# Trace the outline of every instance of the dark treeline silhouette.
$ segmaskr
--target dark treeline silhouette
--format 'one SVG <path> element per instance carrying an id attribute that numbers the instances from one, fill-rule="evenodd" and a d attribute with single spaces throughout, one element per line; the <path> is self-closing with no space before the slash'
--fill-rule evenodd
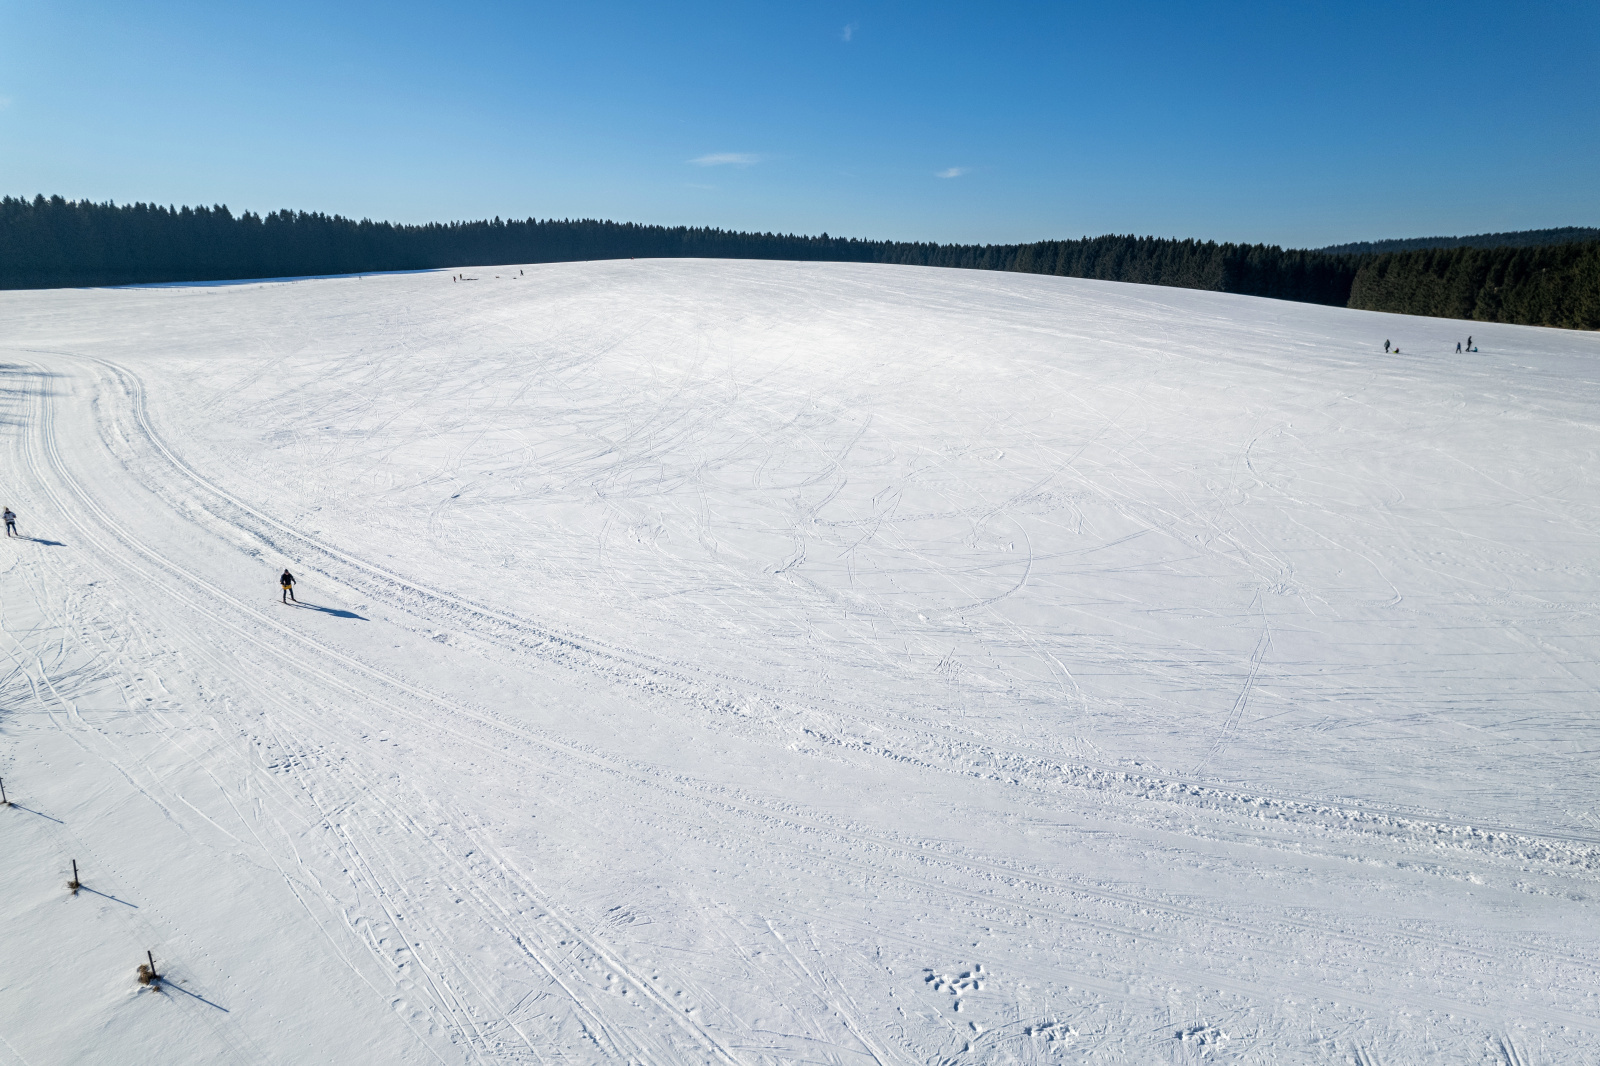
<path id="1" fill-rule="evenodd" d="M 1528 247 L 1596 241 L 1600 239 L 1600 228 L 1578 227 L 1561 228 L 1493 233 L 1455 237 L 1430 237 L 1357 242 L 1325 247 L 1316 250 L 1326 254 L 1363 254 L 1421 250 L 1426 249 L 1472 247 L 1477 248 Z"/>
<path id="2" fill-rule="evenodd" d="M 1472 249 L 1389 255 L 1340 255 L 1267 246 L 1115 235 L 1014 245 L 943 245 L 643 225 L 593 220 L 500 220 L 402 225 L 303 212 L 234 215 L 226 208 L 99 204 L 41 197 L 0 199 L 0 288 L 87 286 L 299 276 L 638 257 L 691 257 L 861 262 L 1012 271 L 1191 288 L 1369 309 L 1597 329 L 1593 277 L 1598 244 L 1528 249 Z M 1516 257 L 1537 250 L 1543 258 Z"/>
<path id="3" fill-rule="evenodd" d="M 1356 275 L 1348 303 L 1349 307 L 1419 315 L 1591 330 L 1600 329 L 1600 241 L 1520 248 L 1469 248 L 1424 250 L 1372 257 Z"/>
<path id="4" fill-rule="evenodd" d="M 377 223 L 315 213 L 232 214 L 225 206 L 171 208 L 145 204 L 113 205 L 38 197 L 32 200 L 0 199 L 0 288 L 53 287 L 296 276 L 635 257 L 688 257 L 844 261 L 1020 271 L 1205 289 L 1340 304 L 1347 299 L 1354 268 L 1343 259 L 1269 247 L 1114 236 L 1022 245 L 940 245 L 642 225 L 591 220 L 500 220 L 419 225 Z"/>

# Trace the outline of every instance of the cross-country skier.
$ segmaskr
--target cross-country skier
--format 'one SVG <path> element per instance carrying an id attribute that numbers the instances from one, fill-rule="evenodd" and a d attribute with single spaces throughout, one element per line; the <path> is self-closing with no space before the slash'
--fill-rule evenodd
<path id="1" fill-rule="evenodd" d="M 280 585 L 282 589 L 283 597 L 283 602 L 287 603 L 291 601 L 298 602 L 294 595 L 293 588 L 295 582 L 295 578 L 286 568 L 280 578 Z"/>
<path id="2" fill-rule="evenodd" d="M 15 526 L 16 516 L 8 506 L 4 507 L 3 517 L 8 538 L 17 535 Z"/>

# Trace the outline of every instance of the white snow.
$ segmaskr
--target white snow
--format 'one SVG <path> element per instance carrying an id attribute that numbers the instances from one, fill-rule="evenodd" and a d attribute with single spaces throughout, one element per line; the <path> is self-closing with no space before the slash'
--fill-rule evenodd
<path id="1" fill-rule="evenodd" d="M 833 264 L 623 261 L 361 278 L 0 294 L 0 482 L 25 538 L 0 543 L 0 776 L 15 807 L 0 810 L 0 1066 L 81 1063 L 1093 1062 L 1584 1063 L 1600 1048 L 1600 489 L 1600 337 L 1048 277 Z M 147 948 L 168 980 L 152 990 L 134 980 Z M 297 574 L 301 608 L 279 603 L 277 572 Z"/>

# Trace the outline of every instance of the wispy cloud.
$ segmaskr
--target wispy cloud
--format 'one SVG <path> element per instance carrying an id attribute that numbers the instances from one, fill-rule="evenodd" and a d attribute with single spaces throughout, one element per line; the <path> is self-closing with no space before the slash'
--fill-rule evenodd
<path id="1" fill-rule="evenodd" d="M 855 33 L 859 27 L 859 24 L 854 22 L 844 26 L 841 32 L 841 38 L 843 42 L 850 43 L 853 39 Z"/>
<path id="2" fill-rule="evenodd" d="M 728 165 L 740 167 L 747 167 L 763 161 L 760 155 L 745 153 L 712 153 L 689 160 L 691 164 L 703 167 L 723 166 Z"/>
<path id="3" fill-rule="evenodd" d="M 936 177 L 947 179 L 957 178 L 969 172 L 970 168 L 962 167 L 950 167 L 943 170 L 936 172 Z"/>

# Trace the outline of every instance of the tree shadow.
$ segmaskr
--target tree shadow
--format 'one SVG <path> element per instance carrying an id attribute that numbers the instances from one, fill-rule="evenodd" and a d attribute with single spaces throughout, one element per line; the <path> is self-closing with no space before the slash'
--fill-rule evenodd
<path id="1" fill-rule="evenodd" d="M 56 395 L 49 382 L 60 375 L 55 372 L 15 362 L 3 361 L 0 365 L 0 425 L 22 428 L 32 421 L 25 409 L 30 396 L 36 393 L 47 397 Z M 32 349 L 18 349 L 33 354 L 47 355 L 64 354 Z M 42 384 L 30 388 L 17 379 L 35 379 Z"/>
<path id="2" fill-rule="evenodd" d="M 292 283 L 305 281 L 392 276 L 443 272 L 438 268 L 423 268 L 402 270 L 355 272 L 343 274 L 329 274 L 217 279 L 204 279 L 130 283 L 121 285 L 93 286 L 87 287 L 102 287 L 136 289 L 185 288 L 207 288 L 230 287 L 275 283 Z"/>

